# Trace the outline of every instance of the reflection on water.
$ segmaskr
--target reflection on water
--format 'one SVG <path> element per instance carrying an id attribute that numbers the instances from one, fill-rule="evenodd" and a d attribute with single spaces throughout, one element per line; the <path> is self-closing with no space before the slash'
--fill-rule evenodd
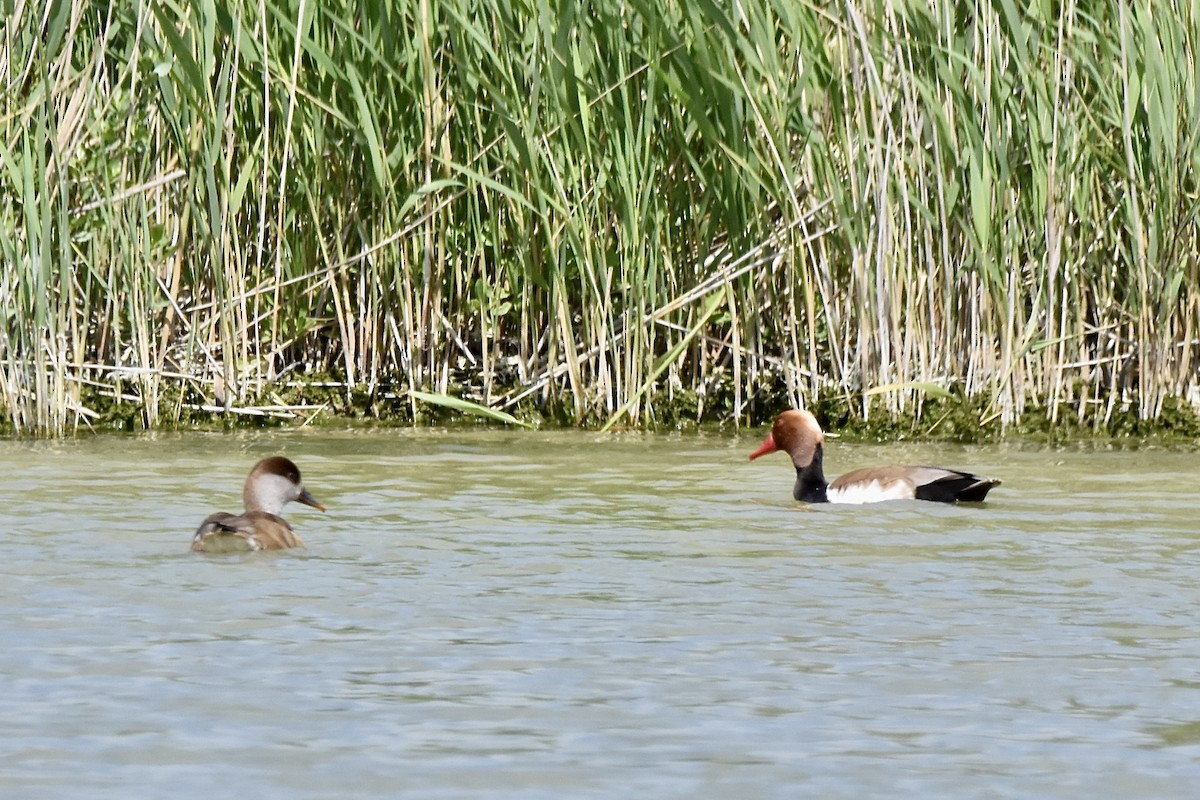
<path id="1" fill-rule="evenodd" d="M 790 500 L 793 473 L 785 457 L 745 462 L 760 437 L 660 436 L 511 432 L 318 432 L 102 438 L 57 444 L 0 442 L 0 610 L 4 646 L 0 651 L 0 784 L 14 797 L 142 796 L 355 797 L 851 797 L 896 795 L 975 797 L 1189 797 L 1200 776 L 1200 644 L 1194 631 L 1200 582 L 1193 452 L 1148 449 L 1131 451 L 830 445 L 829 474 L 876 462 L 945 463 L 1005 479 L 985 506 L 959 507 L 920 503 L 809 509 Z M 287 515 L 309 546 L 301 551 L 209 557 L 188 552 L 191 533 L 210 510 L 239 510 L 241 482 L 256 458 L 278 452 L 292 456 L 328 514 L 292 505 Z"/>

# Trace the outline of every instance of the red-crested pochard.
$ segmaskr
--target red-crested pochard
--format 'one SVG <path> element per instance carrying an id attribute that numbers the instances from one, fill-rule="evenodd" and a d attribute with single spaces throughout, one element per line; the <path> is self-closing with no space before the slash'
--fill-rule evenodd
<path id="1" fill-rule="evenodd" d="M 305 546 L 287 521 L 280 516 L 283 508 L 289 501 L 297 501 L 322 511 L 326 509 L 303 487 L 299 470 L 294 463 L 285 457 L 275 456 L 258 461 L 249 474 L 243 488 L 244 511 L 240 516 L 220 511 L 207 517 L 195 533 L 191 547 L 193 551 L 212 553 L 282 549 Z"/>
<path id="2" fill-rule="evenodd" d="M 803 410 L 789 410 L 780 414 L 762 445 L 748 457 L 752 460 L 778 450 L 784 451 L 791 457 L 797 473 L 793 495 L 798 501 L 858 504 L 897 499 L 916 499 L 942 502 L 983 501 L 989 490 L 1001 483 L 998 479 L 985 478 L 966 472 L 931 466 L 887 466 L 864 468 L 842 475 L 831 483 L 826 481 L 822 470 L 824 434 L 812 413 Z"/>

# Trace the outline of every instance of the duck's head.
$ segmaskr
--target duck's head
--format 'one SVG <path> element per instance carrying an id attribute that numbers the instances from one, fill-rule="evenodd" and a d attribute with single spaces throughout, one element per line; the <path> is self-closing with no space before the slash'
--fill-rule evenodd
<path id="1" fill-rule="evenodd" d="M 251 471 L 246 480 L 243 491 L 244 504 L 247 511 L 260 511 L 280 515 L 284 506 L 289 502 L 296 501 L 325 512 L 325 507 L 314 498 L 303 486 L 299 469 L 291 460 L 281 456 L 274 456 L 259 461 Z"/>
<path id="2" fill-rule="evenodd" d="M 795 466 L 802 469 L 812 463 L 823 443 L 823 433 L 815 417 L 807 410 L 789 410 L 780 414 L 775 421 L 772 430 L 758 449 L 749 456 L 751 460 L 778 450 L 785 452 L 791 457 Z"/>

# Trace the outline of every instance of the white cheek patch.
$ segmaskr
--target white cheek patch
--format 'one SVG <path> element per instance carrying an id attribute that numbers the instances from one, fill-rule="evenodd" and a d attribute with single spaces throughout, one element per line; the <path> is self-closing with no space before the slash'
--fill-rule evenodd
<path id="1" fill-rule="evenodd" d="M 296 485 L 283 476 L 272 474 L 263 474 L 258 477 L 252 491 L 255 508 L 276 515 L 280 515 L 285 505 L 296 498 L 299 494 Z"/>
<path id="2" fill-rule="evenodd" d="M 842 487 L 830 487 L 827 491 L 827 498 L 830 503 L 845 504 L 862 504 L 902 499 L 911 499 L 915 497 L 914 487 L 906 481 L 894 481 L 884 484 L 877 480 L 864 483 L 855 483 Z"/>

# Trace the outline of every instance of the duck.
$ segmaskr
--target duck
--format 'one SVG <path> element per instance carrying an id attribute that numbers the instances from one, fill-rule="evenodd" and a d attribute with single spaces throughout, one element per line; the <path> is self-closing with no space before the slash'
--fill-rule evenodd
<path id="1" fill-rule="evenodd" d="M 241 514 L 217 512 L 207 516 L 194 535 L 190 550 L 198 552 L 215 553 L 286 549 L 305 546 L 303 542 L 290 525 L 280 514 L 287 502 L 296 501 L 325 512 L 325 506 L 316 500 L 303 486 L 299 469 L 291 460 L 280 455 L 261 459 L 253 466 L 245 482 L 243 492 L 245 511 Z"/>
<path id="2" fill-rule="evenodd" d="M 964 471 L 932 466 L 882 466 L 859 469 L 840 476 L 831 483 L 826 480 L 823 470 L 823 452 L 824 434 L 815 417 L 809 411 L 792 409 L 780 414 L 760 447 L 748 457 L 752 460 L 776 451 L 783 451 L 791 457 L 797 473 L 793 494 L 796 500 L 811 503 L 825 503 L 860 504 L 899 499 L 914 499 L 948 503 L 963 502 L 982 502 L 991 489 L 1001 484 L 999 479 L 983 477 Z"/>

